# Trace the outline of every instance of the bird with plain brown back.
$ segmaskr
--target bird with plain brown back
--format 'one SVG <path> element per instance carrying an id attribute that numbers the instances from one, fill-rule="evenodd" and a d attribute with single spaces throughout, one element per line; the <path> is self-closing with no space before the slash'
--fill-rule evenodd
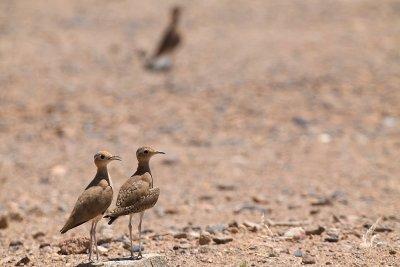
<path id="1" fill-rule="evenodd" d="M 171 62 L 169 59 L 165 60 L 167 55 L 172 55 L 180 45 L 182 42 L 182 36 L 179 31 L 178 26 L 182 12 L 182 8 L 180 6 L 176 6 L 171 9 L 170 21 L 161 38 L 153 54 L 150 58 L 145 65 L 147 69 L 156 70 L 167 70 L 171 67 Z"/>
<path id="2" fill-rule="evenodd" d="M 113 196 L 112 182 L 106 166 L 113 160 L 121 160 L 121 157 L 113 155 L 106 151 L 100 151 L 94 155 L 94 162 L 97 168 L 97 172 L 95 176 L 79 197 L 67 221 L 64 226 L 60 231 L 63 234 L 72 229 L 88 221 L 92 221 L 90 233 L 89 262 L 91 261 L 93 244 L 96 249 L 96 258 L 99 259 L 99 255 L 97 247 L 96 228 L 97 224 L 112 202 Z"/>
<path id="3" fill-rule="evenodd" d="M 131 257 L 133 258 L 132 224 L 132 218 L 133 214 L 138 213 L 140 214 L 138 227 L 139 239 L 139 247 L 138 258 L 142 258 L 141 249 L 142 251 L 141 238 L 141 229 L 144 212 L 155 205 L 158 199 L 160 193 L 160 189 L 153 186 L 153 179 L 149 164 L 150 158 L 157 154 L 166 154 L 163 152 L 154 150 L 153 148 L 147 147 L 141 147 L 136 151 L 136 155 L 138 162 L 137 170 L 122 186 L 119 191 L 116 204 L 116 208 L 109 212 L 105 217 L 110 219 L 108 224 L 112 224 L 119 216 L 129 215 L 129 225 L 128 223 L 131 247 Z"/>

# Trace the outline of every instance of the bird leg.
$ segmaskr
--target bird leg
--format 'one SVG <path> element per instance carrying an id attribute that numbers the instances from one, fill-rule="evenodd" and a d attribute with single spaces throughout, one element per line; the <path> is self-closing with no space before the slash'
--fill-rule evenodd
<path id="1" fill-rule="evenodd" d="M 142 221 L 144 213 L 144 211 L 140 213 L 139 225 L 138 225 L 139 241 L 139 248 L 138 257 L 137 257 L 138 259 L 142 258 L 142 254 L 141 252 L 142 248 L 141 239 L 141 229 Z"/>
<path id="2" fill-rule="evenodd" d="M 130 242 L 131 248 L 130 250 L 131 254 L 131 258 L 133 258 L 133 248 L 132 233 L 132 218 L 133 214 L 130 214 L 129 217 L 129 222 L 128 226 L 129 230 Z"/>
<path id="3" fill-rule="evenodd" d="M 91 262 L 92 251 L 93 237 L 94 221 L 93 219 L 90 232 L 90 239 L 89 254 L 89 262 Z"/>
<path id="4" fill-rule="evenodd" d="M 96 230 L 98 222 L 97 220 L 94 225 L 93 233 L 94 239 L 94 244 L 96 251 L 96 258 L 98 262 L 99 259 L 99 254 L 97 244 Z"/>

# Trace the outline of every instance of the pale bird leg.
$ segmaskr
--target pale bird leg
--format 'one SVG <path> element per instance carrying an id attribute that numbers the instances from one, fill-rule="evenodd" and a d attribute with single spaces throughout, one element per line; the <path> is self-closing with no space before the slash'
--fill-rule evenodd
<path id="1" fill-rule="evenodd" d="M 97 244 L 96 230 L 98 221 L 96 221 L 94 225 L 94 232 L 93 230 L 94 234 L 93 232 L 94 238 L 94 243 L 96 251 L 96 258 L 98 262 L 99 258 L 99 254 Z"/>
<path id="2" fill-rule="evenodd" d="M 141 240 L 141 229 L 142 221 L 144 213 L 144 211 L 140 213 L 139 226 L 138 224 L 139 240 L 139 248 L 138 259 L 141 258 L 142 258 L 142 254 L 141 251 L 142 247 Z"/>
<path id="3" fill-rule="evenodd" d="M 92 220 L 91 228 L 90 233 L 90 239 L 89 254 L 89 262 L 91 262 L 92 253 L 93 239 L 93 234 L 94 224 L 94 220 Z"/>
<path id="4" fill-rule="evenodd" d="M 131 254 L 131 258 L 133 258 L 133 248 L 132 233 L 132 218 L 133 214 L 130 214 L 129 217 L 129 224 L 128 224 L 130 239 L 131 248 L 130 250 Z"/>

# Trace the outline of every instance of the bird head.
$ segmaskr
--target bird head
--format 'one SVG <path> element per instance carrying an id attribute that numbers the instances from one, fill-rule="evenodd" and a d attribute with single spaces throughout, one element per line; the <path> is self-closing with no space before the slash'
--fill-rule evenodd
<path id="1" fill-rule="evenodd" d="M 98 151 L 94 156 L 94 162 L 97 167 L 100 167 L 105 166 L 110 162 L 114 160 L 118 160 L 121 161 L 121 159 L 119 156 L 113 155 L 106 151 Z"/>
<path id="2" fill-rule="evenodd" d="M 158 151 L 150 147 L 146 147 L 146 146 L 144 147 L 140 147 L 136 152 L 136 156 L 139 162 L 149 161 L 151 157 L 157 154 L 165 154 L 164 152 Z"/>
<path id="3" fill-rule="evenodd" d="M 171 10 L 171 17 L 173 22 L 176 23 L 177 23 L 181 14 L 182 10 L 183 9 L 179 6 L 174 6 Z"/>

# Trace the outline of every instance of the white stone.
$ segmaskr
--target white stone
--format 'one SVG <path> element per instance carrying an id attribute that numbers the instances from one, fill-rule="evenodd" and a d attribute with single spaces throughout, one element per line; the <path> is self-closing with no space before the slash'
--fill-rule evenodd
<path id="1" fill-rule="evenodd" d="M 326 144 L 331 142 L 331 138 L 332 139 L 330 135 L 326 133 L 323 133 L 318 136 L 318 140 L 322 143 Z"/>
<path id="2" fill-rule="evenodd" d="M 143 254 L 142 258 L 138 260 L 126 258 L 111 260 L 110 261 L 93 263 L 89 266 L 104 267 L 117 267 L 121 266 L 128 267 L 163 267 L 168 266 L 167 263 L 165 256 L 158 254 Z"/>

